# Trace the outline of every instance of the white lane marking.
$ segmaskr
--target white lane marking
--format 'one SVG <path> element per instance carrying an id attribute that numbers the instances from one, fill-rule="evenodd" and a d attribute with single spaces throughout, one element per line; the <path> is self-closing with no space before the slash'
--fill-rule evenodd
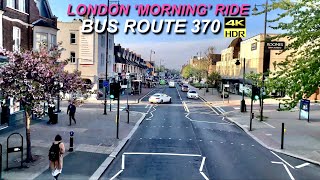
<path id="1" fill-rule="evenodd" d="M 270 151 L 270 152 L 280 159 L 280 160 L 286 164 L 293 169 L 295 169 L 295 167 L 294 167 L 290 164 L 284 160 L 282 158 L 272 151 Z"/>
<path id="2" fill-rule="evenodd" d="M 177 92 L 180 99 L 182 102 L 182 100 L 181 96 L 177 87 L 176 88 Z"/>
<path id="3" fill-rule="evenodd" d="M 297 169 L 310 165 L 310 163 L 303 163 L 303 164 L 295 166 L 295 168 L 299 168 Z"/>
<path id="4" fill-rule="evenodd" d="M 157 89 L 154 89 L 152 90 L 145 95 L 141 98 L 139 99 L 141 100 L 151 93 L 152 92 L 156 90 Z"/>
<path id="5" fill-rule="evenodd" d="M 264 134 L 267 136 L 272 136 L 272 134 Z"/>
<path id="6" fill-rule="evenodd" d="M 282 163 L 284 162 L 279 162 L 271 161 L 271 163 L 276 164 L 282 164 L 286 170 L 291 179 L 291 180 L 295 180 L 295 178 L 294 178 L 286 164 Z"/>
<path id="7" fill-rule="evenodd" d="M 274 126 L 270 125 L 270 124 L 263 121 L 262 123 L 266 124 L 267 125 L 272 128 L 276 128 Z"/>
<path id="8" fill-rule="evenodd" d="M 209 178 L 202 172 L 199 173 L 204 177 L 205 180 L 209 180 Z"/>
<path id="9" fill-rule="evenodd" d="M 215 106 L 216 109 L 222 114 L 226 112 L 227 111 L 223 110 L 220 106 Z"/>
<path id="10" fill-rule="evenodd" d="M 194 122 L 203 123 L 216 124 L 224 125 L 228 125 L 232 126 L 235 124 L 227 123 L 223 123 L 215 122 L 201 121 L 194 120 L 190 119 L 190 121 Z"/>
<path id="11" fill-rule="evenodd" d="M 295 179 L 291 173 L 288 167 L 286 166 L 288 165 L 283 164 L 283 165 L 285 168 L 291 179 L 291 180 L 295 180 Z"/>
<path id="12" fill-rule="evenodd" d="M 199 154 L 186 154 L 170 153 L 153 153 L 137 152 L 126 152 L 122 154 L 129 155 L 156 155 L 171 156 L 180 156 L 195 157 L 201 157 L 201 155 Z"/>
<path id="13" fill-rule="evenodd" d="M 111 178 L 109 179 L 112 180 L 114 179 L 123 172 L 123 170 L 121 170 L 117 173 Z"/>
<path id="14" fill-rule="evenodd" d="M 202 160 L 201 165 L 199 169 L 200 172 L 202 172 L 204 164 L 205 163 L 206 157 L 203 157 Z"/>
<path id="15" fill-rule="evenodd" d="M 145 120 L 150 121 L 152 120 L 148 118 L 148 119 Z"/>
<path id="16" fill-rule="evenodd" d="M 122 164 L 121 167 L 123 171 L 125 168 L 125 155 L 123 153 L 122 158 Z"/>
<path id="17" fill-rule="evenodd" d="M 240 108 L 238 107 L 234 107 L 235 110 L 240 110 Z"/>
<path id="18" fill-rule="evenodd" d="M 145 113 L 148 114 L 153 106 L 154 105 L 150 105 L 150 106 L 147 112 Z"/>

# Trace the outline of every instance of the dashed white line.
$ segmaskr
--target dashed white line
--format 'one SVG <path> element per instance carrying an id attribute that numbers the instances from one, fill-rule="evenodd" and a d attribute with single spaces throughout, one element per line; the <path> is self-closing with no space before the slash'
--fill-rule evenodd
<path id="1" fill-rule="evenodd" d="M 206 159 L 206 157 L 203 157 L 202 160 L 199 170 L 201 173 L 203 171 L 203 167 Z"/>

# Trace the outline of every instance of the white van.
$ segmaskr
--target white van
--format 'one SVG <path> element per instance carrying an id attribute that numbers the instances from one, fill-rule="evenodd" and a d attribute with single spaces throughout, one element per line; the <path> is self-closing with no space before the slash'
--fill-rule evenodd
<path id="1" fill-rule="evenodd" d="M 175 82 L 174 81 L 170 81 L 169 83 L 169 87 L 172 88 L 176 87 L 175 86 Z"/>

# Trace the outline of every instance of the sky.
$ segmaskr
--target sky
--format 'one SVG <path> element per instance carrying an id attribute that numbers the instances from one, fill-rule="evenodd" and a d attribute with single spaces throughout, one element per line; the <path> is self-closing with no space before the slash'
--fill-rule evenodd
<path id="1" fill-rule="evenodd" d="M 122 26 L 119 27 L 120 32 L 115 35 L 115 44 L 121 44 L 122 47 L 128 48 L 138 54 L 141 54 L 144 60 L 149 60 L 151 48 L 156 53 L 152 55 L 152 61 L 155 61 L 159 65 L 161 59 L 161 64 L 169 68 L 179 69 L 183 64 L 187 64 L 190 57 L 194 56 L 198 54 L 203 54 L 209 46 L 215 47 L 216 53 L 220 53 L 224 49 L 228 47 L 233 38 L 223 38 L 223 30 L 218 34 L 211 33 L 196 35 L 191 33 L 189 29 L 193 28 L 192 21 L 196 19 L 219 19 L 223 23 L 225 19 L 221 16 L 218 17 L 214 15 L 214 10 L 209 11 L 208 15 L 203 17 L 194 16 L 184 17 L 155 17 L 151 16 L 145 17 L 139 17 L 136 10 L 134 9 L 134 5 L 139 4 L 199 4 L 212 4 L 214 8 L 216 4 L 251 4 L 251 11 L 255 4 L 260 5 L 264 4 L 266 0 L 120 0 L 120 4 L 126 5 L 130 3 L 131 7 L 130 16 L 118 16 L 114 17 L 110 16 L 110 19 L 117 19 L 122 24 L 128 19 L 136 19 L 134 20 L 146 19 L 150 20 L 155 19 L 159 20 L 163 18 L 168 19 L 178 19 L 180 18 L 188 20 L 187 30 L 187 34 L 183 35 L 161 33 L 160 35 L 154 35 L 152 32 L 144 35 L 140 34 L 124 34 L 121 30 L 123 30 Z M 67 14 L 68 5 L 72 4 L 74 8 L 81 3 L 88 5 L 89 4 L 107 4 L 107 0 L 48 0 L 53 14 L 58 17 L 58 21 L 70 21 L 75 18 L 82 18 L 80 17 L 69 17 Z M 246 18 L 247 34 L 245 39 L 264 32 L 264 15 L 254 16 L 251 15 Z M 268 19 L 275 18 L 278 12 L 268 12 Z M 267 28 L 267 33 L 276 33 L 276 31 L 270 28 Z M 106 19 L 106 16 L 96 18 L 102 20 Z M 258 6 L 259 11 L 262 11 L 264 7 Z"/>

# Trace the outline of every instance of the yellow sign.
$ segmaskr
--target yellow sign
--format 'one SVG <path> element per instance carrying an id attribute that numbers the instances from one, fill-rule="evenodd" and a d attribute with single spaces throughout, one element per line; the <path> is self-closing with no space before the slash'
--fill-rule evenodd
<path id="1" fill-rule="evenodd" d="M 224 22 L 224 37 L 229 37 L 233 38 L 238 37 L 242 37 L 240 38 L 246 37 L 246 21 L 245 17 L 225 17 Z"/>

